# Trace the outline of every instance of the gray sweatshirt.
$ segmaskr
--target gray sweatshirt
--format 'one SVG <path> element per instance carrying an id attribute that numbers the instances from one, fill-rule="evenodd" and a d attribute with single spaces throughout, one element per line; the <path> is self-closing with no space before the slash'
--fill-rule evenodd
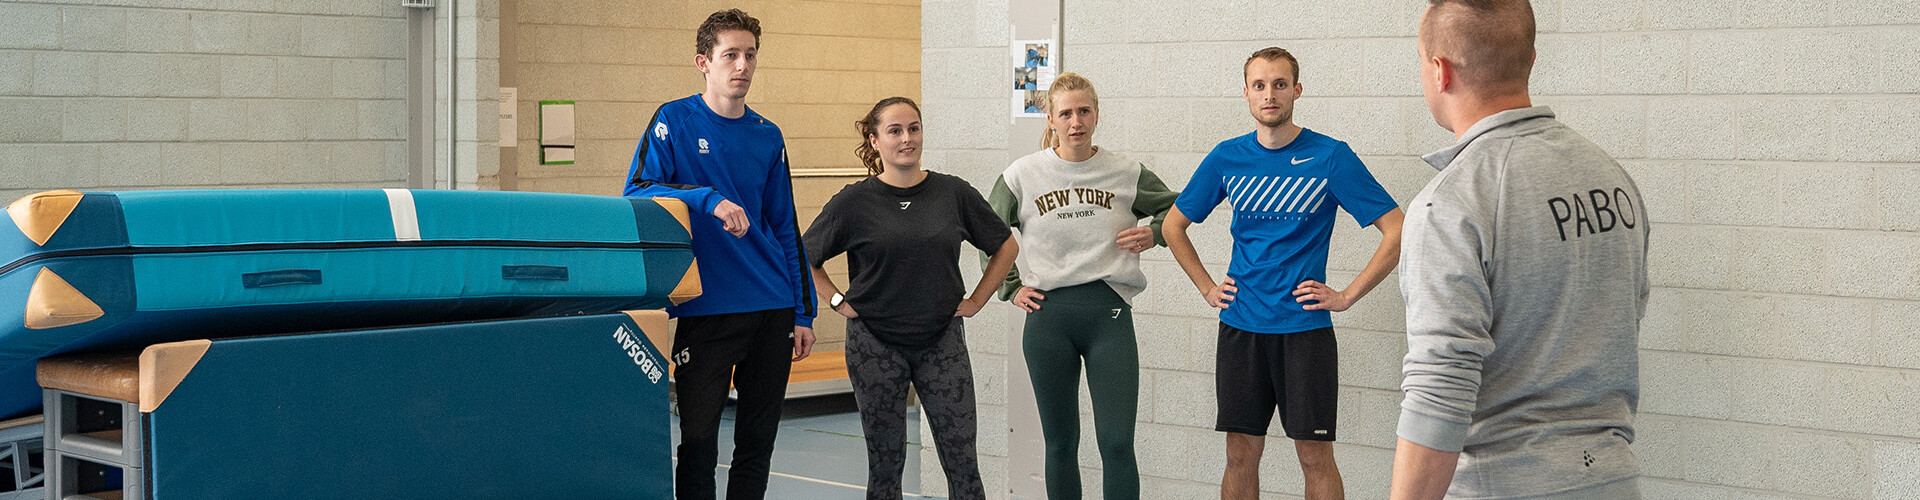
<path id="1" fill-rule="evenodd" d="M 1441 171 L 1410 204 L 1404 229 L 1400 275 L 1406 309 L 1409 352 L 1404 360 L 1403 401 L 1398 436 L 1432 449 L 1462 452 L 1448 498 L 1637 498 L 1638 459 L 1629 448 L 1639 393 L 1637 334 L 1649 290 L 1646 261 L 1649 226 L 1636 184 L 1605 151 L 1556 120 L 1546 106 L 1503 111 L 1477 122 L 1451 147 L 1423 157 Z"/>
<path id="2" fill-rule="evenodd" d="M 1096 148 L 1094 155 L 1084 161 L 1070 162 L 1059 157 L 1052 147 L 1016 159 L 998 179 L 987 200 L 998 216 L 1020 232 L 1021 251 L 1015 267 L 999 292 L 1002 300 L 1009 300 L 1022 284 L 1044 291 L 1103 280 L 1129 304 L 1148 285 L 1137 254 L 1115 245 L 1118 232 L 1137 226 L 1142 218 L 1150 218 L 1156 244 L 1165 244 L 1159 229 L 1178 194 L 1168 189 L 1155 174 L 1140 163 L 1104 148 Z"/>

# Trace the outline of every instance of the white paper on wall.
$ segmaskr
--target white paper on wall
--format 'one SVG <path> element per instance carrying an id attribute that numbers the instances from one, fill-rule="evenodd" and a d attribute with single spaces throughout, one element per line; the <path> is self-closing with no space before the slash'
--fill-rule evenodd
<path id="1" fill-rule="evenodd" d="M 499 147 L 517 147 L 517 88 L 511 87 L 501 87 L 499 94 L 499 136 L 498 143 Z"/>
<path id="2" fill-rule="evenodd" d="M 574 125 L 574 103 L 570 101 L 542 101 L 540 106 L 541 114 L 541 133 L 542 163 L 552 164 L 557 163 L 571 163 L 574 159 L 575 134 Z"/>

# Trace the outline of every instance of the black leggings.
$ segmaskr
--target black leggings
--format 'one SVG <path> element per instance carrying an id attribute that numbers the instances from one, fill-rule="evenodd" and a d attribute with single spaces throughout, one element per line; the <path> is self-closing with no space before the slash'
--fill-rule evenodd
<path id="1" fill-rule="evenodd" d="M 917 389 L 948 481 L 949 495 L 953 500 L 976 500 L 985 498 L 976 451 L 977 428 L 974 387 L 961 318 L 955 318 L 933 345 L 916 350 L 887 345 L 876 339 L 861 319 L 850 319 L 847 327 L 846 360 L 866 440 L 869 465 L 867 499 L 893 500 L 902 498 L 902 477 L 905 461 L 905 424 L 908 385 Z"/>

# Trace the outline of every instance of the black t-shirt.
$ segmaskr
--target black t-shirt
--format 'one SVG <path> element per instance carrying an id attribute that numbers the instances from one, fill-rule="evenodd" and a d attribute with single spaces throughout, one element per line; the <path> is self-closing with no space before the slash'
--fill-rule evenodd
<path id="1" fill-rule="evenodd" d="M 931 171 L 921 183 L 905 188 L 890 186 L 874 176 L 846 186 L 827 203 L 804 235 L 808 255 L 816 268 L 834 256 L 847 253 L 850 279 L 846 300 L 878 339 L 889 344 L 910 347 L 931 345 L 952 319 L 967 290 L 957 265 L 962 240 L 987 253 L 996 252 L 1012 234 L 1010 228 L 994 213 L 979 192 L 961 178 Z"/>

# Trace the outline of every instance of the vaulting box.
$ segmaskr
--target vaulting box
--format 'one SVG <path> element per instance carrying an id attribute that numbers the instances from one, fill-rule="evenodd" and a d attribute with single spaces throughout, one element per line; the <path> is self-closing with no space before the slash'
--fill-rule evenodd
<path id="1" fill-rule="evenodd" d="M 263 498 L 290 499 L 373 498 L 671 498 L 671 476 L 667 365 L 648 337 L 665 334 L 668 316 L 659 310 L 611 314 L 449 324 L 403 328 L 189 341 L 153 345 L 136 355 L 71 355 L 40 360 L 37 373 L 47 395 L 49 494 L 150 499 Z M 115 492 L 84 491 L 73 478 L 89 464 L 110 465 L 126 474 Z M 85 419 L 102 411 L 66 412 L 90 403 L 120 405 L 130 422 L 108 423 L 104 429 L 83 428 Z"/>

